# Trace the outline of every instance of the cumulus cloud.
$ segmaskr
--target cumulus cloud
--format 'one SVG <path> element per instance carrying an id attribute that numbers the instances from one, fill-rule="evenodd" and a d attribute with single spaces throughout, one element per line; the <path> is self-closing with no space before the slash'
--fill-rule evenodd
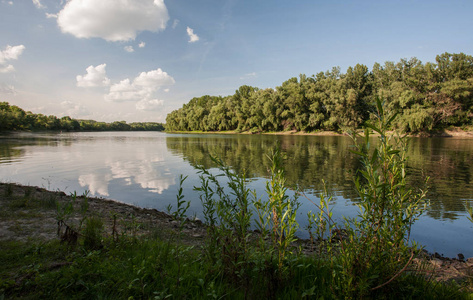
<path id="1" fill-rule="evenodd" d="M 78 87 L 92 87 L 107 86 L 110 84 L 110 80 L 106 76 L 106 64 L 102 64 L 95 67 L 91 65 L 86 70 L 87 74 L 83 76 L 79 75 L 76 76 L 77 84 Z"/>
<path id="2" fill-rule="evenodd" d="M 130 53 L 134 52 L 134 50 L 132 46 L 125 46 L 124 49 L 125 51 Z"/>
<path id="3" fill-rule="evenodd" d="M 39 1 L 41 0 L 32 0 L 33 4 L 37 7 L 35 8 L 42 9 L 47 8 Z"/>
<path id="4" fill-rule="evenodd" d="M 21 55 L 25 48 L 25 46 L 23 45 L 13 46 L 7 45 L 5 49 L 6 50 L 0 51 L 0 64 L 2 64 L 6 62 L 8 60 L 16 60 Z"/>
<path id="5" fill-rule="evenodd" d="M 143 42 L 139 42 L 141 43 L 137 46 L 140 48 L 144 48 L 146 45 L 146 43 L 142 41 Z"/>
<path id="6" fill-rule="evenodd" d="M 159 100 L 154 99 L 153 95 L 160 87 L 172 85 L 175 83 L 175 79 L 159 68 L 148 72 L 142 72 L 132 81 L 128 78 L 123 80 L 116 84 L 114 84 L 110 87 L 109 94 L 105 96 L 105 100 L 118 102 L 129 101 L 147 101 L 137 105 L 137 109 L 142 109 L 154 107 L 158 104 Z"/>
<path id="7" fill-rule="evenodd" d="M 199 40 L 199 38 L 197 34 L 194 34 L 193 29 L 192 29 L 189 27 L 187 27 L 187 33 L 189 37 L 189 43 L 191 43 L 195 42 Z"/>
<path id="8" fill-rule="evenodd" d="M 139 89 L 132 85 L 128 78 L 119 82 L 118 84 L 114 84 L 110 87 L 109 94 L 105 96 L 106 100 L 114 101 L 118 102 L 125 101 L 137 101 L 143 96 Z"/>
<path id="9" fill-rule="evenodd" d="M 66 3 L 63 9 L 59 12 L 57 22 L 62 32 L 71 34 L 79 38 L 90 38 L 95 37 L 102 38 L 108 41 L 125 41 L 134 40 L 138 32 L 147 31 L 157 32 L 166 28 L 166 24 L 169 19 L 168 12 L 163 0 L 123 0 L 119 1 L 113 0 L 71 0 Z"/>
<path id="10" fill-rule="evenodd" d="M 12 65 L 7 63 L 7 61 L 12 60 L 17 60 L 19 56 L 24 52 L 25 46 L 23 45 L 13 46 L 7 45 L 5 49 L 5 50 L 0 51 L 0 73 L 7 73 L 12 72 L 16 69 Z"/>
<path id="11" fill-rule="evenodd" d="M 175 83 L 175 80 L 169 75 L 165 72 L 158 68 L 158 69 L 147 72 L 142 72 L 138 77 L 134 79 L 134 84 L 146 88 L 151 88 L 172 85 Z"/>
<path id="12" fill-rule="evenodd" d="M 45 13 L 46 17 L 46 18 L 50 19 L 52 18 L 56 18 L 59 16 L 57 14 Z"/>

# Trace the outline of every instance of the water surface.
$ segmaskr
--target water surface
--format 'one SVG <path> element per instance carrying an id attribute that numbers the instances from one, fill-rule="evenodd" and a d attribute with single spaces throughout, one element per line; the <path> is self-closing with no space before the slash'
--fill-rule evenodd
<path id="1" fill-rule="evenodd" d="M 180 173 L 189 176 L 184 185 L 185 198 L 191 201 L 190 213 L 201 217 L 200 200 L 192 188 L 200 184 L 195 167 L 202 164 L 207 168 L 216 168 L 209 155 L 218 156 L 229 166 L 238 172 L 245 172 L 252 181 L 250 187 L 256 189 L 259 195 L 263 194 L 270 164 L 268 156 L 279 146 L 285 155 L 285 164 L 287 183 L 301 187 L 312 201 L 318 201 L 317 196 L 323 188 L 322 179 L 326 182 L 328 190 L 334 195 L 333 208 L 335 218 L 340 221 L 343 216 L 355 216 L 357 196 L 353 186 L 352 175 L 361 164 L 349 151 L 352 141 L 349 137 L 337 136 L 304 136 L 169 134 L 154 132 L 101 132 L 97 133 L 17 133 L 0 136 L 0 180 L 43 187 L 52 190 L 81 193 L 87 190 L 93 195 L 149 208 L 164 210 L 170 204 L 175 205 Z M 410 182 L 413 186 L 422 187 L 425 176 L 430 176 L 428 199 L 432 202 L 427 211 L 413 227 L 412 237 L 431 251 L 454 257 L 460 252 L 469 257 L 473 256 L 473 225 L 466 219 L 465 202 L 473 202 L 473 188 L 471 183 L 473 172 L 473 140 L 450 138 L 412 138 L 408 146 Z M 299 214 L 299 221 L 304 228 L 307 210 L 316 210 L 310 201 L 301 198 L 302 205 Z M 304 238 L 307 234 L 301 231 L 300 235 Z"/>

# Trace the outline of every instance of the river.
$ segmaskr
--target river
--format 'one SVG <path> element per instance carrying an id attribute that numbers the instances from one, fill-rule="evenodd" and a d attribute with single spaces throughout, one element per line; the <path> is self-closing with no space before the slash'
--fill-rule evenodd
<path id="1" fill-rule="evenodd" d="M 0 181 L 37 186 L 71 193 L 75 191 L 80 194 L 87 190 L 94 196 L 108 198 L 142 207 L 165 210 L 169 204 L 175 205 L 180 173 L 188 177 L 184 183 L 184 198 L 192 203 L 188 214 L 202 218 L 199 196 L 192 188 L 201 184 L 195 166 L 202 165 L 213 170 L 215 166 L 209 155 L 218 156 L 237 173 L 245 172 L 251 181 L 249 187 L 256 190 L 258 195 L 263 195 L 270 165 L 269 155 L 279 146 L 284 156 L 287 183 L 303 190 L 309 199 L 316 202 L 323 187 L 322 180 L 333 197 L 332 207 L 335 220 L 341 221 L 343 216 L 354 217 L 359 209 L 355 204 L 358 199 L 351 176 L 360 165 L 359 160 L 348 150 L 353 143 L 351 138 L 343 136 L 249 135 L 193 134 L 169 134 L 157 132 L 100 132 L 96 133 L 16 133 L 0 135 Z M 473 257 L 473 224 L 468 220 L 464 204 L 473 202 L 473 139 L 449 138 L 411 138 L 408 147 L 409 161 L 408 165 L 409 183 L 415 187 L 421 187 L 426 176 L 430 176 L 428 197 L 430 204 L 427 210 L 413 226 L 411 237 L 431 252 L 437 252 L 451 258 L 462 252 L 467 257 Z M 317 210 L 308 200 L 300 198 L 301 206 L 297 217 L 301 226 L 300 237 L 308 237 L 303 229 L 306 224 L 307 210 Z"/>

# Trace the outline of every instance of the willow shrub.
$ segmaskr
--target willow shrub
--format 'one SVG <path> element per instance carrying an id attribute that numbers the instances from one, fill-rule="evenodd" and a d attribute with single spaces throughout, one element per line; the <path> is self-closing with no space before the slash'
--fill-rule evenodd
<path id="1" fill-rule="evenodd" d="M 216 158 L 211 158 L 218 166 L 220 174 L 214 175 L 203 167 L 199 167 L 201 186 L 193 188 L 199 192 L 203 208 L 204 221 L 208 226 L 208 239 L 204 247 L 204 252 L 211 265 L 215 266 L 215 271 L 223 273 L 225 278 L 236 284 L 243 290 L 245 295 L 249 296 L 248 292 L 257 290 L 256 285 L 261 286 L 267 295 L 271 295 L 288 274 L 288 262 L 294 252 L 291 245 L 296 239 L 295 234 L 298 227 L 296 220 L 296 214 L 298 206 L 297 197 L 289 197 L 281 164 L 282 156 L 277 152 L 272 156 L 271 179 L 267 182 L 265 199 L 257 198 L 256 192 L 248 187 L 248 180 L 243 176 L 236 174 L 224 165 L 222 161 Z M 256 236 L 250 232 L 252 227 L 256 227 L 260 234 Z"/>
<path id="2" fill-rule="evenodd" d="M 222 271 L 225 277 L 234 282 L 240 283 L 246 292 L 250 283 L 249 267 L 250 263 L 249 252 L 250 231 L 252 215 L 251 205 L 255 194 L 247 186 L 248 181 L 245 176 L 241 176 L 232 171 L 219 159 L 212 157 L 212 160 L 219 166 L 220 174 L 214 175 L 203 167 L 198 167 L 202 186 L 193 188 L 200 193 L 200 198 L 203 206 L 204 220 L 208 227 L 208 238 L 204 249 L 206 256 L 215 267 L 217 272 Z M 226 182 L 226 186 L 218 179 L 224 177 Z"/>
<path id="3" fill-rule="evenodd" d="M 267 199 L 264 200 L 260 198 L 254 203 L 257 216 L 256 225 L 260 233 L 260 249 L 264 252 L 277 257 L 279 276 L 283 275 L 285 263 L 289 254 L 293 254 L 291 247 L 296 238 L 295 234 L 299 226 L 296 220 L 297 211 L 300 205 L 297 198 L 297 193 L 293 198 L 289 197 L 283 168 L 282 167 L 282 156 L 278 150 L 270 157 L 272 163 L 270 180 L 266 182 L 266 189 Z M 265 248 L 266 244 L 265 239 L 270 239 L 271 243 L 269 248 Z"/>
<path id="4" fill-rule="evenodd" d="M 359 156 L 363 166 L 354 180 L 359 197 L 357 204 L 360 210 L 358 217 L 351 219 L 345 219 L 348 238 L 342 240 L 340 244 L 340 253 L 336 257 L 338 269 L 338 274 L 335 279 L 345 295 L 360 297 L 367 293 L 373 293 L 377 290 L 385 288 L 403 272 L 419 247 L 414 243 L 409 242 L 412 223 L 426 210 L 427 201 L 425 199 L 426 192 L 421 190 L 416 191 L 406 183 L 406 138 L 398 135 L 387 133 L 391 123 L 396 116 L 386 117 L 381 100 L 377 99 L 376 124 L 366 124 L 363 138 L 354 134 L 355 148 L 352 152 Z M 371 143 L 370 136 L 371 129 L 378 135 L 378 143 Z"/>

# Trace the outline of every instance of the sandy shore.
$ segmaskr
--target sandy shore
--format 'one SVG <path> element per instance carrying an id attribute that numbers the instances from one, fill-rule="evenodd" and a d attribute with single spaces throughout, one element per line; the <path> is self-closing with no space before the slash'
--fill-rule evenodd
<path id="1" fill-rule="evenodd" d="M 333 131 L 327 131 L 309 132 L 290 130 L 292 131 L 268 132 L 254 133 L 247 131 L 248 132 L 225 131 L 171 131 L 166 133 L 198 134 L 246 134 L 250 135 L 254 134 L 273 135 L 285 135 L 308 136 L 345 136 L 349 134 L 345 133 L 341 133 Z M 473 131 L 466 131 L 459 128 L 452 128 L 443 130 L 429 132 L 417 133 L 408 136 L 415 137 L 449 137 L 473 139 Z"/>

